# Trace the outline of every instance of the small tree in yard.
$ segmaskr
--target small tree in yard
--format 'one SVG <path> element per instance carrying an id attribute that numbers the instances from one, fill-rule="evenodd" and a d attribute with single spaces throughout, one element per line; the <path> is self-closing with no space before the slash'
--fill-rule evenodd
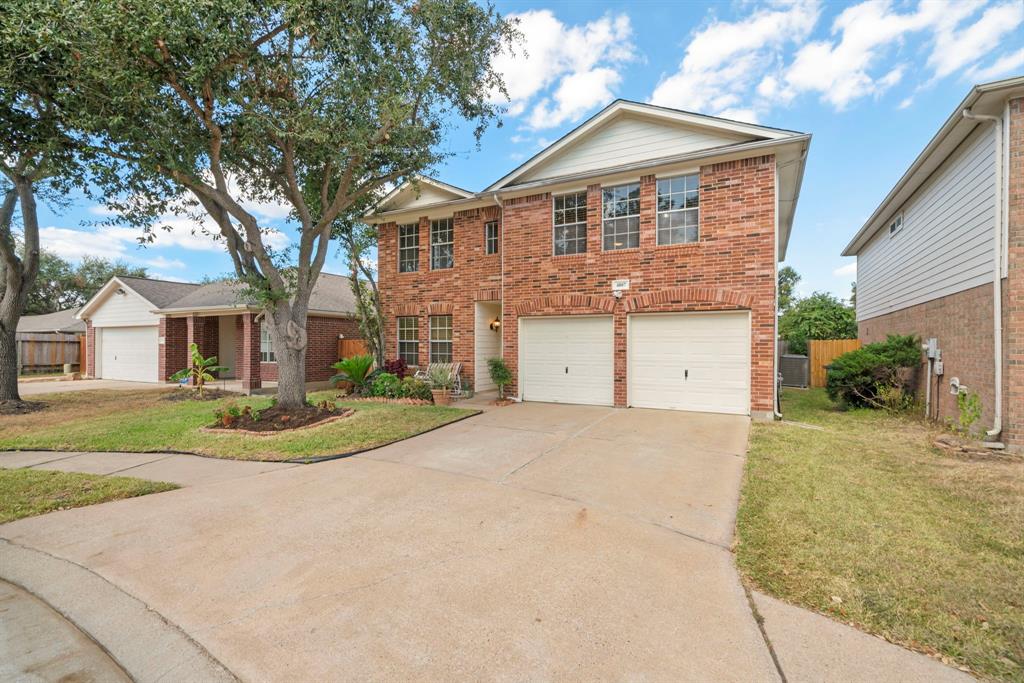
<path id="1" fill-rule="evenodd" d="M 830 293 L 816 292 L 810 296 L 800 299 L 784 312 L 779 321 L 779 333 L 781 338 L 789 342 L 791 353 L 807 354 L 807 341 L 813 339 L 843 339 L 854 338 L 858 335 L 855 311 Z"/>
<path id="2" fill-rule="evenodd" d="M 10 32 L 12 69 L 52 54 L 61 57 L 49 72 L 50 86 L 40 95 L 57 105 L 65 123 L 79 132 L 81 142 L 98 155 L 95 178 L 121 223 L 142 227 L 145 240 L 168 212 L 207 221 L 231 257 L 235 273 L 262 305 L 278 364 L 278 406 L 299 409 L 305 402 L 306 326 L 310 295 L 324 264 L 335 223 L 393 184 L 433 166 L 449 154 L 438 149 L 447 123 L 460 118 L 474 121 L 477 138 L 499 113 L 492 95 L 505 89 L 492 59 L 514 39 L 515 30 L 491 8 L 466 0 L 395 0 L 391 2 L 292 0 L 193 2 L 69 2 L 65 0 L 22 0 L 5 8 L 18 32 Z M 252 200 L 285 204 L 296 231 L 292 248 L 275 252 L 266 238 L 269 229 L 246 204 Z"/>
<path id="3" fill-rule="evenodd" d="M 203 398 L 205 382 L 216 380 L 215 373 L 228 372 L 229 368 L 217 365 L 218 360 L 216 356 L 205 358 L 201 355 L 197 344 L 193 343 L 189 346 L 191 366 L 175 373 L 168 379 L 177 382 L 188 379 L 195 386 L 199 397 Z"/>

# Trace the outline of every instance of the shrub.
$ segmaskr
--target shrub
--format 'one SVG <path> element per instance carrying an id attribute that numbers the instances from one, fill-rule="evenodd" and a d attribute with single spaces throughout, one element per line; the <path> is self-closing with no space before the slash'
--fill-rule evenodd
<path id="1" fill-rule="evenodd" d="M 396 375 L 386 372 L 381 372 L 374 377 L 369 393 L 372 396 L 378 396 L 390 398 L 398 398 L 401 384 L 401 380 Z"/>
<path id="2" fill-rule="evenodd" d="M 383 371 L 396 376 L 400 380 L 405 378 L 408 373 L 408 365 L 404 359 L 398 358 L 399 359 L 386 360 L 383 367 Z"/>
<path id="3" fill-rule="evenodd" d="M 504 390 L 506 386 L 512 382 L 512 375 L 510 371 L 502 358 L 495 357 L 488 360 L 488 367 L 491 380 L 497 385 L 499 395 L 499 399 L 504 399 Z"/>
<path id="4" fill-rule="evenodd" d="M 429 371 L 430 381 L 434 389 L 443 390 L 449 390 L 453 388 L 454 384 L 454 378 L 450 369 L 439 366 L 434 366 Z"/>
<path id="5" fill-rule="evenodd" d="M 980 397 L 977 393 L 971 392 L 962 392 L 957 394 L 957 405 L 959 414 L 957 431 L 962 434 L 970 436 L 974 433 L 973 426 L 981 417 L 982 411 L 982 406 Z"/>
<path id="6" fill-rule="evenodd" d="M 789 352 L 803 355 L 807 354 L 807 340 L 816 339 L 838 339 L 855 338 L 857 334 L 856 316 L 853 307 L 845 304 L 833 295 L 822 292 L 815 293 L 794 303 L 779 319 L 779 336 L 789 343 Z"/>
<path id="7" fill-rule="evenodd" d="M 915 368 L 920 364 L 921 354 L 919 339 L 913 336 L 890 335 L 886 341 L 869 344 L 835 358 L 828 371 L 826 389 L 831 399 L 847 406 L 865 406 L 888 409 L 894 405 L 905 407 L 909 404 L 906 397 L 911 396 L 910 369 Z"/>
<path id="8" fill-rule="evenodd" d="M 199 397 L 203 396 L 205 383 L 215 379 L 215 373 L 226 372 L 229 368 L 217 365 L 218 361 L 216 356 L 204 358 L 201 354 L 196 342 L 189 345 L 190 366 L 175 373 L 169 377 L 169 381 L 180 382 L 187 379 L 195 386 Z"/>
<path id="9" fill-rule="evenodd" d="M 425 381 L 412 377 L 406 377 L 401 381 L 400 390 L 400 398 L 409 398 L 429 401 L 432 398 L 430 385 Z"/>
<path id="10" fill-rule="evenodd" d="M 347 381 L 352 383 L 354 392 L 359 393 L 365 390 L 374 361 L 373 357 L 369 355 L 355 355 L 336 362 L 331 366 L 340 372 L 330 379 L 335 384 L 341 381 Z"/>

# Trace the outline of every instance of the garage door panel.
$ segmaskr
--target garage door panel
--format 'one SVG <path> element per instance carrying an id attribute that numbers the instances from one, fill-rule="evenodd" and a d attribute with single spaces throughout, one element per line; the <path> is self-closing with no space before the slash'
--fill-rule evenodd
<path id="1" fill-rule="evenodd" d="M 158 357 L 159 353 L 158 338 L 158 328 L 154 326 L 142 326 L 138 327 L 114 327 L 100 328 L 101 341 L 100 346 L 101 359 L 100 372 L 103 379 L 113 379 L 148 382 L 159 382 Z"/>
<path id="2" fill-rule="evenodd" d="M 610 317 L 561 317 L 557 318 L 523 318 L 523 357 L 522 368 L 523 400 L 608 405 L 613 404 L 613 345 L 612 322 Z"/>
<path id="3" fill-rule="evenodd" d="M 745 414 L 749 413 L 750 356 L 749 347 L 749 315 L 742 313 L 639 315 L 630 317 L 629 350 L 629 401 L 631 406 L 640 407 Z"/>

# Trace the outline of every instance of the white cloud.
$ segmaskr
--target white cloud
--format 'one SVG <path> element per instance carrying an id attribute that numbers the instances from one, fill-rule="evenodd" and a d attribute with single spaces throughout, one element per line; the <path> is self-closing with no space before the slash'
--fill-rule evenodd
<path id="1" fill-rule="evenodd" d="M 152 268 L 171 269 L 182 269 L 186 268 L 186 264 L 179 259 L 168 259 L 163 256 L 158 256 L 155 258 L 144 261 L 145 265 Z"/>
<path id="2" fill-rule="evenodd" d="M 577 120 L 588 111 L 614 97 L 612 89 L 620 81 L 619 68 L 636 57 L 629 17 L 625 14 L 609 15 L 585 24 L 569 26 L 560 21 L 551 10 L 543 9 L 509 15 L 519 21 L 518 28 L 523 35 L 523 42 L 512 51 L 506 51 L 496 58 L 494 66 L 504 76 L 509 98 L 509 115 L 517 116 L 532 108 L 526 123 L 533 129 L 546 128 Z M 555 92 L 542 95 L 553 87 Z"/>
<path id="3" fill-rule="evenodd" d="M 974 68 L 968 71 L 968 76 L 971 81 L 978 82 L 990 81 L 1020 71 L 1024 64 L 1024 47 L 1014 52 L 1004 55 L 987 67 L 979 68 Z"/>
<path id="4" fill-rule="evenodd" d="M 650 98 L 651 103 L 712 114 L 720 114 L 727 111 L 753 113 L 749 104 L 753 98 L 750 91 L 756 85 L 762 99 L 786 102 L 790 96 L 769 73 L 782 58 L 785 46 L 790 43 L 800 44 L 807 38 L 817 21 L 821 6 L 816 0 L 796 0 L 789 3 L 755 11 L 747 18 L 734 22 L 714 21 L 694 35 L 676 72 L 662 79 Z"/>
<path id="5" fill-rule="evenodd" d="M 853 261 L 835 269 L 833 272 L 834 276 L 842 278 L 851 277 L 856 277 L 857 267 L 856 261 Z"/>
<path id="6" fill-rule="evenodd" d="M 750 123 L 758 123 L 758 116 L 754 109 L 750 108 L 729 108 L 718 112 L 717 116 L 722 118 Z"/>
<path id="7" fill-rule="evenodd" d="M 988 7 L 977 21 L 960 30 L 956 30 L 959 22 L 951 20 L 949 16 L 944 14 L 938 23 L 935 39 L 934 49 L 927 63 L 933 67 L 937 78 L 945 77 L 989 54 L 1004 35 L 1014 33 L 1024 20 L 1024 2 L 1017 0 L 1011 1 Z"/>

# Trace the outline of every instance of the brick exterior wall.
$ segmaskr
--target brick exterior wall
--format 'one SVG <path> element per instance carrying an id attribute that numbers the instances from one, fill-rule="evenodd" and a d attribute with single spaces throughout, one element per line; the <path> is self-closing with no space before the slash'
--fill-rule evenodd
<path id="1" fill-rule="evenodd" d="M 1004 353 L 1007 361 L 1004 367 L 1004 441 L 1017 448 L 1024 448 L 1024 97 L 1009 102 L 1010 113 L 1009 128 L 1010 143 L 1008 150 L 1009 158 L 1008 227 L 1009 231 L 1008 250 L 1008 276 L 1004 283 Z"/>
<path id="2" fill-rule="evenodd" d="M 396 317 L 415 314 L 420 320 L 420 363 L 427 363 L 428 315 L 453 314 L 454 357 L 463 364 L 465 378 L 472 384 L 474 373 L 474 301 L 501 300 L 503 356 L 515 377 L 518 371 L 518 317 L 525 316 L 593 314 L 612 314 L 614 330 L 614 398 L 616 406 L 626 406 L 626 320 L 629 313 L 705 311 L 749 309 L 752 318 L 751 410 L 757 414 L 773 411 L 775 278 L 774 227 L 775 157 L 763 156 L 702 167 L 700 174 L 700 242 L 680 245 L 656 245 L 656 177 L 641 177 L 640 248 L 602 252 L 601 230 L 601 185 L 587 187 L 587 253 L 554 257 L 552 250 L 552 197 L 546 193 L 504 200 L 501 242 L 502 259 L 483 255 L 483 222 L 497 218 L 495 206 L 467 216 L 455 215 L 455 269 L 429 272 L 429 219 L 420 218 L 420 272 L 397 273 L 397 228 L 393 223 L 379 226 L 379 277 L 386 328 L 386 353 L 389 358 L 397 355 Z M 611 280 L 629 277 L 631 289 L 619 300 L 611 295 Z"/>
<path id="3" fill-rule="evenodd" d="M 160 319 L 158 335 L 165 340 L 159 350 L 159 381 L 167 381 L 170 375 L 188 366 L 189 362 L 188 345 L 188 331 L 186 318 L 168 318 L 164 317 Z"/>
<path id="4" fill-rule="evenodd" d="M 305 361 L 307 382 L 320 382 L 328 380 L 338 372 L 331 365 L 338 361 L 338 345 L 339 335 L 343 334 L 346 339 L 356 339 L 361 337 L 357 321 L 352 318 L 338 318 L 310 316 L 307 322 L 308 343 Z M 277 381 L 277 363 L 260 363 L 261 379 L 268 381 Z M 259 349 L 257 325 L 257 354 Z"/>
<path id="5" fill-rule="evenodd" d="M 96 368 L 95 349 L 95 329 L 91 323 L 87 321 L 86 326 L 86 356 L 84 366 L 81 370 L 83 377 L 95 377 Z"/>

